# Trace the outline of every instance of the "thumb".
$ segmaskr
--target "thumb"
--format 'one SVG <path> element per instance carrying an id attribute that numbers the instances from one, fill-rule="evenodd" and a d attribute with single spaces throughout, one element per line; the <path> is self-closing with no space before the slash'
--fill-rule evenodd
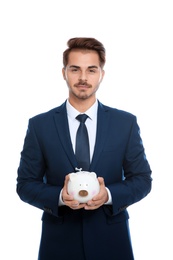
<path id="1" fill-rule="evenodd" d="M 104 178 L 100 177 L 98 177 L 99 184 L 101 185 L 105 185 L 104 182 Z"/>

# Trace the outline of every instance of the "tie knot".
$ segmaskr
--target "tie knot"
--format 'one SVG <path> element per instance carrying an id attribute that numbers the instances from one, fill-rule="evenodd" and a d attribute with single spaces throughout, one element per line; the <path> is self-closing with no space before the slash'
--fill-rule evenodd
<path id="1" fill-rule="evenodd" d="M 85 122 L 88 117 L 86 114 L 80 114 L 75 118 L 82 123 L 86 123 Z"/>

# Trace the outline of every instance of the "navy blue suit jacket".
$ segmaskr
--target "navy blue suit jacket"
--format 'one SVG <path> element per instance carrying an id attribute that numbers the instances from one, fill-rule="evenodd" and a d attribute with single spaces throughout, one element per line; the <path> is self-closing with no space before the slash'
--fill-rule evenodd
<path id="1" fill-rule="evenodd" d="M 87 249 L 87 254 L 93 254 L 94 248 L 92 242 L 98 244 L 102 249 L 101 256 L 105 253 L 108 259 L 112 259 L 106 249 L 109 243 L 113 248 L 115 235 L 114 225 L 128 219 L 127 207 L 137 202 L 146 196 L 151 191 L 151 170 L 145 155 L 138 125 L 135 116 L 127 112 L 105 106 L 99 102 L 98 111 L 96 140 L 94 152 L 90 167 L 90 171 L 96 172 L 97 176 L 104 178 L 105 184 L 110 190 L 112 197 L 112 205 L 107 206 L 105 205 L 94 211 L 78 210 L 72 210 L 65 206 L 58 207 L 59 194 L 64 184 L 64 179 L 67 174 L 75 171 L 78 166 L 72 146 L 70 136 L 65 102 L 60 106 L 30 119 L 21 156 L 20 164 L 18 170 L 17 187 L 17 191 L 20 197 L 23 201 L 28 203 L 43 210 L 43 223 L 58 223 L 58 230 L 47 228 L 45 233 L 52 232 L 57 232 L 59 239 L 55 245 L 62 242 L 63 234 L 74 233 L 76 234 L 76 242 Z M 81 243 L 81 238 L 77 234 L 81 234 L 82 229 L 84 239 Z M 97 259 L 98 255 L 91 257 L 90 255 L 88 259 Z M 70 243 L 70 239 L 67 235 L 66 241 Z M 78 225 L 74 225 L 77 221 Z M 110 250 L 110 254 L 114 253 Z"/>

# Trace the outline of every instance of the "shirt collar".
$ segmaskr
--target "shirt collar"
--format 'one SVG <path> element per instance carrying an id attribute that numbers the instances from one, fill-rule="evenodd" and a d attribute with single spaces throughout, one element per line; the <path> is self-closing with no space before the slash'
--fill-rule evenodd
<path id="1" fill-rule="evenodd" d="M 95 120 L 96 116 L 97 116 L 98 104 L 98 100 L 96 100 L 94 104 L 86 111 L 85 112 L 91 120 Z M 69 116 L 73 121 L 76 117 L 76 116 L 80 114 L 80 112 L 73 107 L 69 102 L 67 98 L 66 106 L 67 110 L 68 117 Z"/>

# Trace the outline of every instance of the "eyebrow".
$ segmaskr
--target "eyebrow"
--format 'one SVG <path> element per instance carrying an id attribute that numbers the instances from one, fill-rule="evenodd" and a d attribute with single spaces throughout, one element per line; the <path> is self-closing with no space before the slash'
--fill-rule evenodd
<path id="1" fill-rule="evenodd" d="M 80 66 L 74 65 L 70 65 L 69 68 L 78 68 L 79 70 Z M 88 66 L 89 69 L 93 68 L 98 69 L 98 66 L 94 65 Z"/>

